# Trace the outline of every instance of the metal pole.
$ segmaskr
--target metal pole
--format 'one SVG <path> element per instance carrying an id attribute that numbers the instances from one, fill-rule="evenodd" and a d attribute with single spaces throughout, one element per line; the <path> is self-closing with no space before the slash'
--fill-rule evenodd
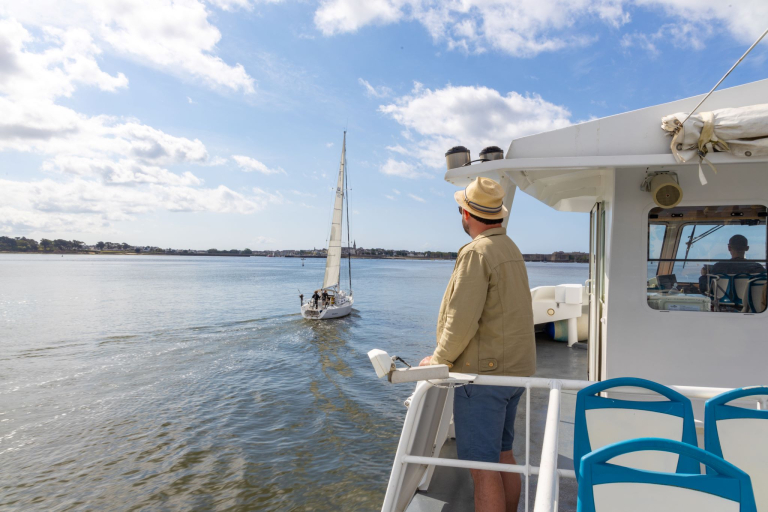
<path id="1" fill-rule="evenodd" d="M 688 115 L 685 119 L 681 124 L 681 127 L 691 116 L 717 88 L 725 79 L 741 62 L 751 51 L 768 33 L 768 28 L 762 34 L 732 67 L 728 71 L 707 94 L 699 103 Z"/>
<path id="2" fill-rule="evenodd" d="M 534 512 L 551 512 L 555 510 L 557 495 L 557 479 L 558 435 L 560 416 L 560 400 L 561 396 L 560 383 L 554 379 L 550 393 L 542 450 L 541 463 L 537 486 L 537 490 L 534 508 Z"/>
<path id="3" fill-rule="evenodd" d="M 525 474 L 527 466 L 515 464 L 490 463 L 486 462 L 418 456 L 410 455 L 404 455 L 401 460 L 404 464 L 412 464 L 429 465 L 470 469 L 476 469 L 512 473 Z M 556 473 L 562 477 L 575 479 L 575 472 L 572 470 L 556 469 Z M 541 475 L 541 469 L 531 465 L 531 475 Z"/>
<path id="4" fill-rule="evenodd" d="M 525 478 L 525 512 L 529 512 L 530 473 L 531 475 L 530 452 L 530 417 L 531 413 L 530 402 L 530 398 L 531 390 L 530 383 L 526 383 L 526 442 L 525 463 L 526 467 Z"/>
<path id="5" fill-rule="evenodd" d="M 344 191 L 346 202 L 347 223 L 348 245 L 348 263 L 349 281 L 349 285 L 350 293 L 352 292 L 351 271 L 351 249 L 350 240 L 349 217 L 349 199 L 347 183 L 348 183 L 348 174 L 346 156 L 345 152 L 346 144 L 346 129 L 344 135 L 343 147 L 344 159 L 344 183 L 345 191 Z"/>

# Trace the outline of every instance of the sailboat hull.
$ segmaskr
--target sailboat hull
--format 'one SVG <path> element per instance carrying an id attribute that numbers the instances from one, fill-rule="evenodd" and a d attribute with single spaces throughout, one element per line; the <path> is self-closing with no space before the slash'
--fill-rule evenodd
<path id="1" fill-rule="evenodd" d="M 322 308 L 315 309 L 310 307 L 310 304 L 305 304 L 301 309 L 301 313 L 303 318 L 311 320 L 319 320 L 339 318 L 349 315 L 352 309 L 353 303 L 352 299 L 349 299 L 346 303 L 338 306 L 330 306 L 326 308 Z"/>

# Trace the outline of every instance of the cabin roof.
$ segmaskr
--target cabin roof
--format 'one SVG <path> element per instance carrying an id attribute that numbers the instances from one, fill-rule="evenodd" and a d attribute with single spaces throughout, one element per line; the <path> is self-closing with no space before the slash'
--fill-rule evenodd
<path id="1" fill-rule="evenodd" d="M 478 176 L 485 176 L 497 179 L 505 176 L 523 191 L 558 210 L 567 211 L 589 211 L 601 193 L 606 173 L 624 167 L 651 167 L 678 166 L 669 147 L 671 139 L 661 127 L 661 120 L 663 116 L 692 110 L 705 95 L 692 97 L 590 121 L 548 132 L 522 137 L 511 142 L 505 158 L 450 170 L 445 175 L 445 180 L 462 187 Z M 768 79 L 717 91 L 698 109 L 704 111 L 768 103 Z M 749 163 L 768 160 L 764 158 L 745 159 L 725 153 L 709 154 L 708 159 L 715 164 L 738 163 Z M 687 165 L 697 165 L 698 161 L 690 161 Z"/>

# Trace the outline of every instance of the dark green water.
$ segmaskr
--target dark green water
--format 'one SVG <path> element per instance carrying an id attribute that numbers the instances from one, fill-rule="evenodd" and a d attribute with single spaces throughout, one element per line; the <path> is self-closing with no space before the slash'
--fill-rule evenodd
<path id="1" fill-rule="evenodd" d="M 355 311 L 344 319 L 320 322 L 304 321 L 299 314 L 298 288 L 307 296 L 323 279 L 324 261 L 275 258 L 0 255 L 0 508 L 7 510 L 379 510 L 405 412 L 401 401 L 411 393 L 412 386 L 391 386 L 377 379 L 365 353 L 379 347 L 415 363 L 432 351 L 438 306 L 453 267 L 453 262 L 354 260 Z M 529 264 L 530 286 L 583 282 L 587 277 L 586 265 Z"/>

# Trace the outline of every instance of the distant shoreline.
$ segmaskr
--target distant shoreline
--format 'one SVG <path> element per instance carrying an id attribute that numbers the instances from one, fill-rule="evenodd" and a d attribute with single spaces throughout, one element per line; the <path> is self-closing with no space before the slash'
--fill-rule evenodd
<path id="1" fill-rule="evenodd" d="M 206 257 L 215 256 L 238 257 L 250 257 L 253 255 L 245 254 L 219 253 L 189 253 L 185 254 L 175 253 L 143 252 L 137 253 L 133 251 L 46 251 L 0 251 L 0 254 L 26 254 L 49 255 L 117 255 L 142 256 L 199 256 Z"/>
<path id="2" fill-rule="evenodd" d="M 26 254 L 49 255 L 103 255 L 134 256 L 161 256 L 174 257 L 178 256 L 207 257 L 213 257 L 217 256 L 246 258 L 250 257 L 259 258 L 282 258 L 305 259 L 326 259 L 326 257 L 317 255 L 295 256 L 291 255 L 281 256 L 274 256 L 222 253 L 189 253 L 185 254 L 173 253 L 152 253 L 148 252 L 136 253 L 132 251 L 104 251 L 100 252 L 88 251 L 49 251 L 45 252 L 39 251 L 0 251 L 0 254 Z M 369 256 L 352 256 L 352 259 L 369 260 L 401 260 L 424 261 L 455 261 L 455 258 L 434 258 L 402 256 Z M 546 263 L 575 263 L 586 264 L 589 262 L 579 261 L 555 261 L 523 258 L 525 262 Z"/>

